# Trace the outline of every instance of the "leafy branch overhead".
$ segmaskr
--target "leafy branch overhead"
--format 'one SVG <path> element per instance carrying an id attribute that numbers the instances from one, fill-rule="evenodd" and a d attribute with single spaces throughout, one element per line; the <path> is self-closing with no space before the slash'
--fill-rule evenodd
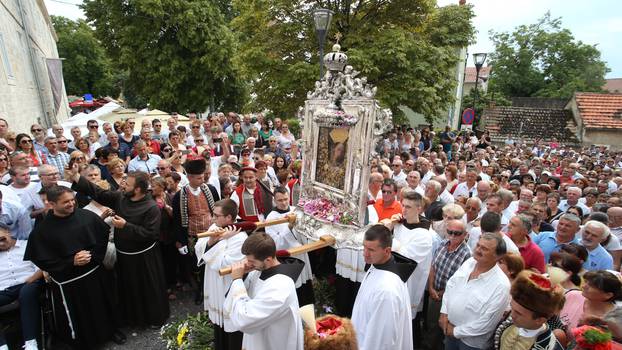
<path id="1" fill-rule="evenodd" d="M 312 18 L 312 8 L 325 7 L 335 11 L 325 50 L 330 50 L 336 32 L 342 33 L 341 47 L 349 55 L 351 64 L 378 87 L 378 97 L 384 105 L 391 108 L 396 113 L 399 105 L 405 105 L 432 118 L 452 100 L 452 90 L 455 86 L 454 69 L 458 59 L 458 50 L 472 40 L 474 32 L 470 20 L 473 16 L 472 7 L 454 5 L 438 8 L 429 0 L 356 1 L 264 0 L 233 0 L 233 8 L 237 16 L 230 22 L 239 42 L 239 47 L 235 55 L 236 66 L 240 67 L 250 86 L 253 98 L 248 108 L 254 110 L 265 108 L 273 110 L 278 116 L 293 116 L 298 106 L 303 105 L 307 91 L 311 89 L 319 74 L 318 45 Z"/>
<path id="2" fill-rule="evenodd" d="M 146 96 L 153 107 L 171 111 L 203 111 L 209 106 L 218 109 L 236 109 L 242 106 L 247 92 L 232 59 L 235 48 L 235 40 L 222 11 L 229 9 L 226 3 L 203 0 L 188 1 L 182 0 L 157 1 L 149 0 L 119 1 L 115 0 L 85 0 L 82 6 L 90 24 L 94 25 L 96 35 L 113 61 L 129 72 L 129 81 L 139 95 Z"/>
<path id="3" fill-rule="evenodd" d="M 551 18 L 550 13 L 546 13 L 536 24 L 518 26 L 512 33 L 490 31 L 490 37 L 495 46 L 495 52 L 491 54 L 491 64 L 493 68 L 488 89 L 509 97 L 535 97 L 570 98 L 575 91 L 590 92 L 600 92 L 605 81 L 604 77 L 609 70 L 606 65 L 601 59 L 599 51 L 595 45 L 589 45 L 575 39 L 568 29 L 562 28 L 561 18 Z"/>

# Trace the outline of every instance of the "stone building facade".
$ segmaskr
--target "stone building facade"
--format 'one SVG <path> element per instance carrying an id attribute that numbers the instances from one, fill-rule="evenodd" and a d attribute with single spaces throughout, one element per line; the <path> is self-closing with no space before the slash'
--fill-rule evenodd
<path id="1" fill-rule="evenodd" d="M 51 83 L 48 74 L 46 59 L 59 59 L 56 45 L 57 37 L 43 0 L 0 0 L 0 116 L 7 119 L 12 130 L 28 132 L 31 124 L 37 122 L 47 127 L 54 123 L 66 120 L 70 112 L 66 95 L 63 84 L 60 94 L 61 98 L 58 110 L 55 109 Z"/>

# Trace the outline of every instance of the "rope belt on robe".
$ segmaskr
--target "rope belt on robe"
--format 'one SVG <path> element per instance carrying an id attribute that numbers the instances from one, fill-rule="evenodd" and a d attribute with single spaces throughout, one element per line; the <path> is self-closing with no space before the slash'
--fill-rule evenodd
<path id="1" fill-rule="evenodd" d="M 56 281 L 50 274 L 50 279 L 59 286 L 60 291 L 63 304 L 68 320 L 69 325 L 71 332 L 72 339 L 75 339 L 75 333 L 71 316 L 68 307 L 63 289 L 63 285 L 69 284 L 87 276 L 92 273 L 99 268 L 100 265 L 98 265 L 86 273 L 66 281 L 60 282 Z"/>
<path id="2" fill-rule="evenodd" d="M 124 255 L 136 255 L 141 254 L 153 248 L 156 244 L 156 242 L 154 242 L 154 243 L 145 249 L 137 252 L 128 252 L 122 251 L 118 249 L 116 249 L 117 251 L 118 252 Z"/>

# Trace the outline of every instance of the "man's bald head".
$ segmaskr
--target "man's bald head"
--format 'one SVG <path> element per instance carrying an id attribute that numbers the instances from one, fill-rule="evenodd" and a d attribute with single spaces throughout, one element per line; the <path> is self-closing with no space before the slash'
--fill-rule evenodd
<path id="1" fill-rule="evenodd" d="M 622 227 L 622 207 L 612 207 L 607 210 L 607 214 L 609 218 L 609 226 L 612 228 Z"/>

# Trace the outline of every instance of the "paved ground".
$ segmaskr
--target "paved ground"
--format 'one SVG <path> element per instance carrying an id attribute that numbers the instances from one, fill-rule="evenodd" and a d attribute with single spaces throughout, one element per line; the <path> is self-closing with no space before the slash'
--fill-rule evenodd
<path id="1" fill-rule="evenodd" d="M 165 349 L 165 345 L 160 336 L 160 330 L 142 329 L 137 329 L 125 328 L 123 330 L 127 337 L 127 342 L 123 345 L 118 345 L 112 342 L 107 343 L 102 348 L 106 350 L 135 349 Z M 171 316 L 168 321 L 169 322 L 179 319 L 185 319 L 190 314 L 195 314 L 202 310 L 202 306 L 194 305 L 192 292 L 180 292 L 177 292 L 177 300 L 170 302 Z"/>

